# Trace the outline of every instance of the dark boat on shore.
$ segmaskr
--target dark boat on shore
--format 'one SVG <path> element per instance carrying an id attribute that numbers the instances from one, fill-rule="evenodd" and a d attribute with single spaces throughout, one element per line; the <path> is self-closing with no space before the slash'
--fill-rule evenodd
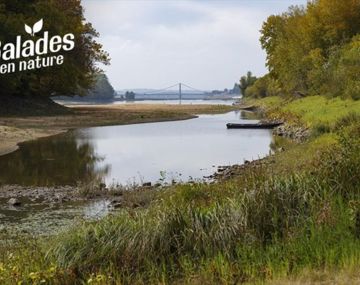
<path id="1" fill-rule="evenodd" d="M 279 126 L 283 124 L 282 122 L 277 122 L 275 123 L 264 123 L 246 124 L 230 123 L 226 124 L 226 125 L 228 129 L 272 129 Z"/>

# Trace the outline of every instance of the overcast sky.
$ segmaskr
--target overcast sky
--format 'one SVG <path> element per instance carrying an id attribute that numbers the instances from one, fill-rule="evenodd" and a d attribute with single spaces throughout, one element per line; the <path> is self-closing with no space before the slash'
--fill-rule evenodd
<path id="1" fill-rule="evenodd" d="M 265 55 L 259 44 L 259 31 L 264 20 L 271 14 L 278 14 L 286 10 L 288 6 L 306 4 L 306 0 L 253 0 L 213 1 L 199 0 L 187 1 L 175 0 L 171 1 L 161 0 L 83 0 L 87 20 L 91 22 L 101 35 L 99 40 L 110 54 L 111 60 L 111 66 L 105 68 L 107 74 L 115 89 L 151 88 L 158 89 L 182 82 L 203 90 L 230 88 L 245 73 L 250 70 L 257 75 L 266 74 Z"/>

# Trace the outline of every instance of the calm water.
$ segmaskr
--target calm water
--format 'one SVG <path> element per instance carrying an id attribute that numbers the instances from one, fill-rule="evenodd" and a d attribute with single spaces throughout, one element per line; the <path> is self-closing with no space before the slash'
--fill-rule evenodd
<path id="1" fill-rule="evenodd" d="M 180 105 L 178 104 L 187 105 L 231 105 L 239 99 L 217 100 L 209 100 L 197 99 L 191 100 L 187 99 L 180 102 L 179 100 L 171 100 L 167 99 L 169 100 L 147 100 L 125 101 L 118 101 L 107 103 L 106 103 L 99 101 L 95 101 L 91 102 L 87 101 L 71 101 L 55 100 L 56 103 L 67 105 L 93 105 L 102 104 L 106 105 L 110 104 L 119 105 L 123 105 L 146 104 L 150 104 L 173 105 Z"/>
<path id="2" fill-rule="evenodd" d="M 245 112 L 231 112 L 226 114 L 216 115 L 202 115 L 195 119 L 182 121 L 140 124 L 135 125 L 100 127 L 81 129 L 64 134 L 23 144 L 16 152 L 0 157 L 0 182 L 7 184 L 32 185 L 42 186 L 51 185 L 72 185 L 80 181 L 96 178 L 101 178 L 107 183 L 114 182 L 124 184 L 135 182 L 139 183 L 151 181 L 156 182 L 161 179 L 183 181 L 187 181 L 191 179 L 200 179 L 215 172 L 216 166 L 235 164 L 267 155 L 270 149 L 270 144 L 272 140 L 271 131 L 267 130 L 230 130 L 226 129 L 226 123 L 244 121 Z"/>
<path id="3" fill-rule="evenodd" d="M 56 136 L 37 140 L 23 144 L 16 152 L 0 157 L 0 183 L 43 186 L 52 185 L 72 185 L 78 182 L 100 177 L 108 183 L 117 182 L 124 184 L 131 182 L 157 181 L 163 177 L 166 182 L 172 179 L 186 181 L 190 179 L 200 179 L 216 171 L 216 166 L 241 163 L 246 159 L 254 159 L 268 154 L 272 138 L 270 130 L 227 130 L 225 124 L 229 122 L 237 122 L 252 118 L 251 113 L 241 112 L 232 112 L 222 115 L 203 115 L 196 119 L 181 121 L 80 129 Z M 97 219 L 109 214 L 109 201 L 105 200 L 86 202 L 68 202 L 60 204 L 43 204 L 37 201 L 23 201 L 22 207 L 13 207 L 7 204 L 8 199 L 0 199 L 0 234 L 6 231 L 7 240 L 26 233 L 33 235 L 49 235 L 67 228 L 85 219 Z"/>
<path id="4" fill-rule="evenodd" d="M 204 100 L 198 99 L 196 100 L 182 100 L 181 103 L 183 105 L 232 105 L 236 100 L 237 99 L 231 100 Z M 176 105 L 180 104 L 180 100 L 140 100 L 136 101 L 117 101 L 112 104 L 118 105 L 118 104 L 122 105 L 141 104 L 153 104 Z"/>
<path id="5" fill-rule="evenodd" d="M 7 199 L 0 199 L 0 245 L 3 238 L 12 239 L 24 234 L 28 234 L 40 236 L 43 235 L 47 235 L 59 232 L 68 227 L 70 227 L 85 220 L 97 220 L 108 215 L 111 211 L 108 206 L 110 202 L 106 200 L 91 201 L 87 203 L 81 202 L 68 202 L 57 205 L 45 204 L 41 204 L 36 202 L 28 201 L 20 207 L 13 207 L 7 204 Z"/>

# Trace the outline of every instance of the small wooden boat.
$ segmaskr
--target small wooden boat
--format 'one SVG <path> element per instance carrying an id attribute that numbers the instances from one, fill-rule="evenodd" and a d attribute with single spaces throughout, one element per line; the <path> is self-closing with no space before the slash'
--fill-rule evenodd
<path id="1" fill-rule="evenodd" d="M 279 126 L 283 124 L 282 122 L 276 122 L 274 123 L 264 123 L 246 124 L 230 123 L 226 124 L 227 128 L 230 129 L 272 129 Z"/>

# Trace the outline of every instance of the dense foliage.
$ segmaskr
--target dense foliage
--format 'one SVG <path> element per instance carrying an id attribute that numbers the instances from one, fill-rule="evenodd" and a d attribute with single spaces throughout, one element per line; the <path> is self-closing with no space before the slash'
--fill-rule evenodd
<path id="1" fill-rule="evenodd" d="M 98 73 L 94 74 L 94 82 L 93 86 L 89 89 L 82 92 L 85 96 L 80 96 L 78 95 L 74 97 L 64 96 L 57 96 L 52 99 L 62 100 L 67 101 L 65 100 L 76 101 L 99 101 L 104 100 L 109 101 L 113 100 L 115 95 L 115 91 L 108 78 L 105 73 Z"/>
<path id="2" fill-rule="evenodd" d="M 90 99 L 99 99 L 110 100 L 114 99 L 115 91 L 113 87 L 110 83 L 107 76 L 105 74 L 101 73 L 95 77 L 96 82 L 94 86 L 91 90 L 89 90 L 88 94 L 86 97 Z"/>
<path id="3" fill-rule="evenodd" d="M 286 13 L 270 16 L 262 26 L 260 43 L 267 54 L 267 65 L 269 69 L 269 75 L 256 83 L 254 88 L 246 95 L 260 97 L 272 95 L 300 93 L 306 95 L 312 95 L 323 94 L 356 99 L 360 99 L 360 82 L 359 78 L 360 68 L 360 0 L 318 0 L 309 2 L 306 7 L 291 6 Z"/>
<path id="4" fill-rule="evenodd" d="M 255 82 L 258 79 L 254 76 L 253 76 L 251 72 L 249 70 L 246 75 L 241 77 L 239 86 L 241 94 L 243 94 L 244 95 L 248 87 L 252 86 Z"/>
<path id="5" fill-rule="evenodd" d="M 0 40 L 2 44 L 7 43 L 15 43 L 17 35 L 21 35 L 24 39 L 30 39 L 30 35 L 26 34 L 24 30 L 24 24 L 32 25 L 41 19 L 44 19 L 44 31 L 48 31 L 50 35 L 63 35 L 69 33 L 75 34 L 75 48 L 68 52 L 63 53 L 65 59 L 64 64 L 57 66 L 28 71 L 0 75 L 0 86 L 1 92 L 0 97 L 19 96 L 41 96 L 46 97 L 54 95 L 74 95 L 89 88 L 93 83 L 93 74 L 99 70 L 95 62 L 108 63 L 108 55 L 102 50 L 102 46 L 94 40 L 98 35 L 90 23 L 85 21 L 83 8 L 80 0 L 31 0 L 27 1 L 17 0 L 0 0 Z M 39 33 L 34 37 L 35 41 L 43 33 Z"/>

